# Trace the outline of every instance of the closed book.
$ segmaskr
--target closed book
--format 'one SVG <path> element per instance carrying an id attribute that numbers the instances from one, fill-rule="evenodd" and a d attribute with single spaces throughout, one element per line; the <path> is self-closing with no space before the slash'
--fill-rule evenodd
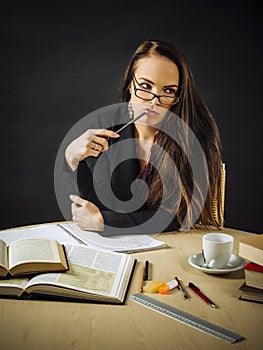
<path id="1" fill-rule="evenodd" d="M 241 300 L 254 302 L 257 303 L 263 303 L 263 289 L 258 288 L 254 288 L 250 286 L 249 286 L 245 283 L 243 284 L 242 284 L 240 288 L 239 288 L 241 292 L 239 299 Z"/>
<path id="2" fill-rule="evenodd" d="M 263 289 L 263 266 L 258 265 L 252 262 L 251 262 L 245 266 L 244 269 L 246 284 L 252 287 L 259 288 Z"/>
<path id="3" fill-rule="evenodd" d="M 239 255 L 244 258 L 259 265 L 263 266 L 263 234 L 254 234 L 250 237 L 246 238 L 240 240 L 239 245 Z"/>

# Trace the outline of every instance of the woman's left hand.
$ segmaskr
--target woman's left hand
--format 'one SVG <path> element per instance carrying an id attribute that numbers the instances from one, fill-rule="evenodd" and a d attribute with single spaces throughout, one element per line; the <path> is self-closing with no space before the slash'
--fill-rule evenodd
<path id="1" fill-rule="evenodd" d="M 103 217 L 100 210 L 96 205 L 89 201 L 85 200 L 80 197 L 76 195 L 70 195 L 70 198 L 73 202 L 71 206 L 72 216 L 73 221 L 76 223 L 79 228 L 83 230 L 98 231 L 104 231 L 104 222 Z"/>

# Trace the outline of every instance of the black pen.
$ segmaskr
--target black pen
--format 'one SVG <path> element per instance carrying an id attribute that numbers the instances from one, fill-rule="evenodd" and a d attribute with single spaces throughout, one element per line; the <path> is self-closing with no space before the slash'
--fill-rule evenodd
<path id="1" fill-rule="evenodd" d="M 182 285 L 177 277 L 175 277 L 176 282 L 177 280 L 179 290 L 181 291 L 185 299 L 187 299 L 189 297 L 186 292 Z"/>
<path id="2" fill-rule="evenodd" d="M 146 281 L 148 280 L 149 265 L 149 261 L 147 259 L 145 262 L 144 275 L 143 279 Z"/>
<path id="3" fill-rule="evenodd" d="M 190 288 L 199 296 L 208 304 L 214 308 L 216 308 L 216 306 L 212 300 L 211 300 L 200 291 L 200 289 L 191 282 L 188 284 L 189 288 Z"/>
<path id="4" fill-rule="evenodd" d="M 115 132 L 118 133 L 120 132 L 131 124 L 133 123 L 142 117 L 143 115 L 147 114 L 147 110 L 144 110 L 142 113 L 135 118 L 131 120 Z"/>

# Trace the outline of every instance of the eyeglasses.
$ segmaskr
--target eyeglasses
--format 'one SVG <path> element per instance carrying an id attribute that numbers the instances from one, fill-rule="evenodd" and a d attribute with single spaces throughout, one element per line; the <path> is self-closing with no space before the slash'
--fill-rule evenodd
<path id="1" fill-rule="evenodd" d="M 139 85 L 138 81 L 136 80 L 135 76 L 133 76 L 134 80 L 132 80 L 133 83 L 135 96 L 146 101 L 151 101 L 155 98 L 158 98 L 159 103 L 165 105 L 174 105 L 178 103 L 179 101 L 179 97 L 175 96 L 157 95 L 151 92 L 141 89 L 137 88 L 134 82 L 134 81 Z"/>

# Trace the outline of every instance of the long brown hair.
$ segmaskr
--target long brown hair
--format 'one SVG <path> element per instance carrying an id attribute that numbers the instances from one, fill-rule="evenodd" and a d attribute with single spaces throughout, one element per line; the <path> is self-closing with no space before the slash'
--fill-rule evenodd
<path id="1" fill-rule="evenodd" d="M 167 156 L 171 156 L 175 161 L 180 177 L 180 202 L 178 206 L 178 195 L 174 193 L 179 190 L 178 188 L 168 189 L 164 187 L 157 171 L 153 171 L 153 176 L 147 200 L 150 206 L 154 206 L 158 204 L 164 191 L 169 192 L 174 199 L 174 206 L 166 207 L 167 210 L 172 211 L 176 206 L 176 216 L 181 225 L 186 214 L 188 215 L 187 226 L 191 227 L 196 223 L 201 223 L 206 226 L 220 227 L 220 222 L 217 221 L 213 212 L 213 206 L 215 195 L 217 198 L 217 207 L 218 217 L 222 216 L 221 199 L 221 184 L 222 154 L 220 138 L 217 126 L 215 121 L 198 91 L 191 71 L 182 52 L 173 44 L 167 41 L 155 40 L 147 40 L 140 45 L 132 56 L 124 74 L 121 89 L 121 100 L 124 102 L 129 102 L 131 97 L 129 88 L 135 71 L 137 62 L 142 58 L 154 55 L 163 56 L 175 63 L 179 71 L 179 84 L 177 95 L 180 101 L 169 109 L 174 113 L 189 126 L 197 138 L 203 150 L 205 157 L 208 170 L 208 188 L 206 198 L 202 198 L 201 188 L 199 200 L 195 197 L 195 210 L 190 205 L 192 199 L 193 185 L 193 176 L 189 162 L 185 154 L 175 141 L 166 134 L 160 131 L 156 136 L 155 143 L 160 146 L 167 152 Z M 204 204 L 199 210 L 200 214 L 197 221 L 192 223 L 193 211 L 198 210 L 201 200 L 202 199 Z M 169 174 L 170 170 L 166 159 L 162 159 L 160 166 L 163 167 L 165 173 Z M 173 184 L 177 174 L 173 172 Z"/>

